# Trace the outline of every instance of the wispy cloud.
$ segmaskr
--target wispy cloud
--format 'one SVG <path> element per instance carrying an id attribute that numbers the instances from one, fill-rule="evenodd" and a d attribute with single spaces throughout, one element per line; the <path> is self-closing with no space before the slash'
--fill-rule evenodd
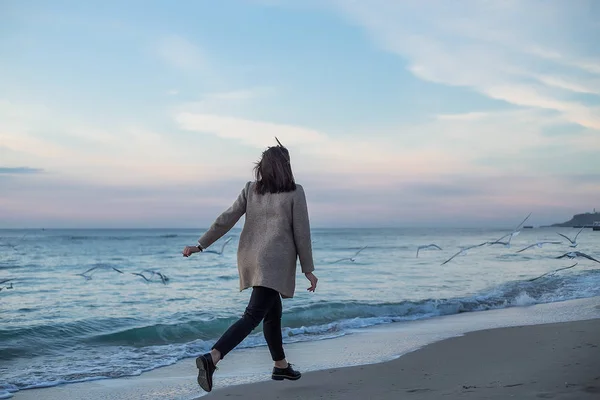
<path id="1" fill-rule="evenodd" d="M 3 122 L 0 132 L 0 153 L 3 163 L 10 165 L 28 164 L 43 165 L 45 170 L 59 173 L 80 181 L 90 180 L 123 184 L 143 184 L 149 182 L 187 182 L 198 180 L 209 181 L 227 176 L 231 171 L 224 168 L 221 172 L 201 177 L 198 171 L 207 168 L 219 156 L 208 154 L 199 159 L 194 146 L 200 147 L 200 140 L 188 140 L 185 145 L 168 131 L 155 130 L 139 125 L 112 123 L 100 126 L 81 119 L 67 111 L 57 108 L 11 104 L 0 107 L 0 118 Z M 49 125 L 52 129 L 49 133 Z"/>
<path id="2" fill-rule="evenodd" d="M 361 25 L 382 47 L 407 59 L 409 71 L 421 79 L 447 85 L 468 87 L 488 97 L 523 107 L 532 107 L 555 111 L 565 120 L 594 129 L 600 129 L 600 109 L 572 99 L 569 93 L 585 93 L 598 94 L 598 77 L 591 77 L 585 73 L 600 73 L 600 62 L 572 53 L 567 40 L 555 35 L 556 25 L 585 24 L 589 37 L 600 34 L 599 26 L 581 12 L 585 8 L 559 2 L 501 2 L 462 1 L 459 5 L 435 1 L 427 1 L 419 3 L 377 1 L 367 2 L 333 1 L 351 20 Z M 575 78 L 564 78 L 566 71 Z M 560 71 L 557 75 L 548 71 Z"/>
<path id="3" fill-rule="evenodd" d="M 417 175 L 423 178 L 444 172 L 465 172 L 471 169 L 469 161 L 460 154 L 453 154 L 445 148 L 404 146 L 403 139 L 398 143 L 391 143 L 383 138 L 356 138 L 352 140 L 340 139 L 318 130 L 305 127 L 225 116 L 184 112 L 173 115 L 176 122 L 183 130 L 211 135 L 262 151 L 265 147 L 275 145 L 275 136 L 292 151 L 293 164 L 301 177 L 316 174 L 328 180 L 334 180 L 348 186 L 359 186 L 366 190 L 389 186 L 392 180 L 409 179 Z M 228 163 L 224 158 L 220 163 Z M 480 170 L 486 170 L 484 165 Z"/>
<path id="4" fill-rule="evenodd" d="M 174 67 L 186 70 L 199 70 L 207 67 L 207 62 L 206 57 L 202 52 L 199 47 L 194 44 L 190 41 L 183 37 L 178 35 L 170 35 L 160 39 L 157 44 L 156 50 L 158 55 L 166 62 Z"/>

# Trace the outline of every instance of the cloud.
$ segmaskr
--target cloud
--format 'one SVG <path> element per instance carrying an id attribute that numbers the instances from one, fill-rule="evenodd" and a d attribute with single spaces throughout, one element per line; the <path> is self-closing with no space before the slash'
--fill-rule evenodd
<path id="1" fill-rule="evenodd" d="M 210 133 L 223 138 L 236 139 L 242 143 L 257 148 L 263 148 L 269 145 L 273 145 L 274 137 L 277 136 L 284 144 L 295 145 L 309 144 L 314 145 L 323 144 L 328 140 L 324 135 L 315 130 L 288 125 L 242 119 L 233 117 L 204 114 L 198 114 L 182 112 L 175 116 L 175 120 L 183 130 Z"/>
<path id="2" fill-rule="evenodd" d="M 141 126 L 113 123 L 100 126 L 81 119 L 75 114 L 56 108 L 0 102 L 0 120 L 4 121 L 0 129 L 0 157 L 3 163 L 10 165 L 38 164 L 46 171 L 61 174 L 78 181 L 93 180 L 99 182 L 110 182 L 139 185 L 148 182 L 184 182 L 199 181 L 204 182 L 229 176 L 236 171 L 238 163 L 232 162 L 228 168 L 222 168 L 207 175 L 200 172 L 209 169 L 219 155 L 202 147 L 200 140 L 189 139 L 184 142 L 167 129 L 157 131 Z"/>
<path id="3" fill-rule="evenodd" d="M 426 1 L 417 3 L 376 0 L 368 3 L 341 0 L 332 2 L 345 16 L 365 29 L 381 47 L 406 59 L 408 70 L 421 79 L 445 85 L 470 88 L 485 96 L 518 106 L 556 111 L 567 122 L 573 122 L 592 129 L 600 130 L 600 108 L 572 100 L 572 93 L 599 94 L 599 79 L 589 74 L 600 74 L 600 64 L 596 55 L 590 54 L 594 47 L 583 48 L 571 45 L 581 41 L 573 32 L 586 32 L 586 38 L 600 35 L 600 26 L 586 15 L 585 7 L 558 2 L 500 2 L 462 1 L 459 5 L 438 1 Z"/>
<path id="4" fill-rule="evenodd" d="M 23 167 L 0 167 L 0 174 L 18 175 L 23 174 L 35 174 L 43 172 L 44 170 L 39 168 Z"/>
<path id="5" fill-rule="evenodd" d="M 316 129 L 306 127 L 226 116 L 188 112 L 176 112 L 173 118 L 182 130 L 216 136 L 249 147 L 262 150 L 275 144 L 275 135 L 287 147 L 291 150 L 294 163 L 302 173 L 319 173 L 330 178 L 337 174 L 345 177 L 341 179 L 349 184 L 384 185 L 389 181 L 389 177 L 406 177 L 415 174 L 431 175 L 441 171 L 464 171 L 468 169 L 467 163 L 458 156 L 447 152 L 443 149 L 421 147 L 416 149 L 412 146 L 405 146 L 402 140 L 392 143 L 384 137 L 341 138 L 332 136 Z"/>
<path id="6" fill-rule="evenodd" d="M 206 68 L 207 63 L 206 57 L 198 47 L 185 38 L 177 35 L 170 35 L 160 39 L 157 44 L 156 50 L 158 55 L 166 62 L 172 66 L 184 70 L 198 70 Z"/>

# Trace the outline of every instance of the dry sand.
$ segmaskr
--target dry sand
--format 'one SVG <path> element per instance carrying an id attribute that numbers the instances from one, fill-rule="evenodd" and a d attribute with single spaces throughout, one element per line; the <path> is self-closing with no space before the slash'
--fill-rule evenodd
<path id="1" fill-rule="evenodd" d="M 228 387 L 216 390 L 201 399 L 287 399 L 449 399 L 600 399 L 600 319 L 479 331 L 432 344 L 390 362 L 306 373 L 298 382 L 277 382 L 273 381 Z"/>

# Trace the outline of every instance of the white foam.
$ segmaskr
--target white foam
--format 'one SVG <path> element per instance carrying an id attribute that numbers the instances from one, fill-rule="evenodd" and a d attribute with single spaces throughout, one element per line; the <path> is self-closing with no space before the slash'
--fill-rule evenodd
<path id="1" fill-rule="evenodd" d="M 13 394 L 5 390 L 0 390 L 0 399 L 8 399 L 14 396 L 13 395 Z"/>

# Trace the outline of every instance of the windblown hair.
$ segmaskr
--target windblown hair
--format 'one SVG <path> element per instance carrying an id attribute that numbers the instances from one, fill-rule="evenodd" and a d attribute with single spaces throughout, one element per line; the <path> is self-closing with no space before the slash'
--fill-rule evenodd
<path id="1" fill-rule="evenodd" d="M 296 186 L 290 162 L 290 156 L 288 150 L 278 142 L 280 145 L 267 148 L 262 154 L 260 161 L 257 162 L 254 168 L 254 172 L 256 181 L 255 190 L 258 194 L 287 192 L 294 191 Z"/>

